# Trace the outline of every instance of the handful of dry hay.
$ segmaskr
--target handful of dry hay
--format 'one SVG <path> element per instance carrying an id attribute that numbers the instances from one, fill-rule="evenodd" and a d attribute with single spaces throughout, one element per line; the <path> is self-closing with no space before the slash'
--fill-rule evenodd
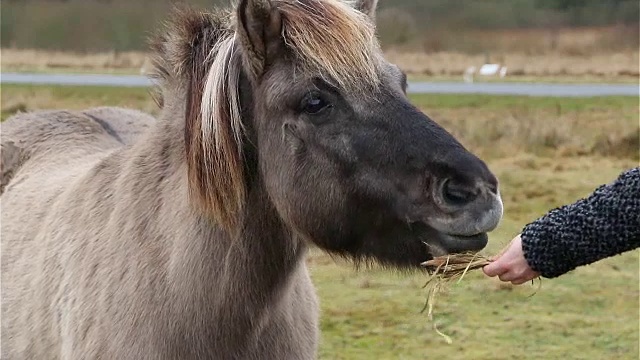
<path id="1" fill-rule="evenodd" d="M 430 275 L 424 287 L 429 287 L 427 299 L 422 312 L 427 309 L 428 319 L 432 322 L 434 330 L 445 339 L 448 344 L 452 343 L 451 338 L 438 330 L 436 324 L 433 320 L 433 309 L 437 295 L 445 289 L 445 285 L 457 279 L 459 283 L 469 270 L 479 269 L 489 264 L 493 260 L 478 253 L 458 253 L 437 257 L 420 264 L 424 267 Z"/>

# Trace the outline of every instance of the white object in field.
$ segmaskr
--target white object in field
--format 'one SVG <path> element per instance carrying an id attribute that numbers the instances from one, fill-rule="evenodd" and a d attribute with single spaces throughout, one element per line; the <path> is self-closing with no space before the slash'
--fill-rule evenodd
<path id="1" fill-rule="evenodd" d="M 507 71 L 507 67 L 499 64 L 483 64 L 477 72 L 478 75 L 485 76 L 495 76 L 497 75 L 502 78 L 506 77 Z M 468 83 L 472 83 L 476 74 L 476 66 L 470 66 L 464 71 L 463 78 L 464 82 Z"/>
<path id="2" fill-rule="evenodd" d="M 495 75 L 499 72 L 500 68 L 500 64 L 483 64 L 479 71 L 479 75 L 488 76 Z"/>

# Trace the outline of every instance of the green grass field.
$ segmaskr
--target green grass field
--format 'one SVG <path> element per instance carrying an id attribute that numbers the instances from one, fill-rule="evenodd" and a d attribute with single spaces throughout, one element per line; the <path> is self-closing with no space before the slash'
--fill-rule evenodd
<path id="1" fill-rule="evenodd" d="M 472 272 L 438 299 L 434 313 L 439 329 L 453 338 L 451 346 L 433 331 L 425 313 L 420 313 L 425 301 L 424 274 L 397 273 L 376 268 L 355 270 L 350 263 L 332 258 L 313 249 L 307 259 L 321 302 L 322 342 L 319 351 L 320 359 L 639 359 L 639 259 L 637 250 L 584 267 L 557 279 L 543 279 L 541 284 L 513 286 L 482 276 L 480 272 Z M 612 181 L 622 170 L 638 165 L 638 98 L 618 97 L 579 99 L 437 95 L 412 96 L 413 102 L 458 137 L 464 145 L 482 156 L 500 179 L 505 208 L 505 217 L 498 229 L 490 234 L 490 243 L 483 253 L 492 255 L 505 245 L 526 224 L 550 209 L 587 195 L 598 185 Z M 2 119 L 17 111 L 51 108 L 77 109 L 105 105 L 128 106 L 157 114 L 157 109 L 145 89 L 8 86 L 2 86 Z"/>

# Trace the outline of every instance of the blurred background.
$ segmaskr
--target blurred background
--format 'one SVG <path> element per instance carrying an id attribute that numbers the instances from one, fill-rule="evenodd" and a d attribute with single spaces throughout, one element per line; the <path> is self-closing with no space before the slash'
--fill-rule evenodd
<path id="1" fill-rule="evenodd" d="M 579 76 L 587 79 L 628 80 L 638 76 L 639 2 L 634 0 L 383 0 L 379 3 L 378 32 L 382 44 L 390 59 L 413 75 L 427 77 L 454 77 L 458 80 L 470 66 L 480 67 L 483 63 L 495 63 L 507 66 L 509 77 L 529 77 L 564 78 Z M 35 69 L 50 68 L 103 69 L 126 71 L 143 67 L 148 37 L 166 17 L 174 0 L 2 0 L 1 25 L 1 45 L 4 51 L 3 64 L 6 69 L 27 68 Z M 25 49 L 71 52 L 93 56 L 72 60 L 62 55 L 39 57 L 32 52 L 16 51 Z M 224 5 L 229 1 L 185 0 L 194 7 L 203 8 Z"/>
<path id="2" fill-rule="evenodd" d="M 614 180 L 623 170 L 640 165 L 640 146 L 638 89 L 639 71 L 639 0 L 380 0 L 377 18 L 378 34 L 388 59 L 409 73 L 410 89 L 431 89 L 409 93 L 410 101 L 457 137 L 463 145 L 484 159 L 499 179 L 506 214 L 483 253 L 488 255 L 498 252 L 527 224 L 551 209 L 586 197 L 598 186 Z M 331 257 L 315 249 L 310 252 L 307 262 L 321 302 L 321 330 L 320 359 L 623 359 L 638 360 L 640 338 L 640 261 L 637 250 L 580 268 L 560 278 L 514 287 L 474 272 L 439 297 L 433 313 L 439 329 L 453 339 L 449 345 L 432 328 L 426 313 L 420 312 L 426 300 L 425 273 L 397 273 L 375 267 L 355 270 L 352 264 Z M 34 82 L 10 83 L 8 73 L 19 72 L 25 80 L 62 73 L 119 74 L 133 79 L 149 71 L 145 42 L 167 16 L 173 0 L 1 0 L 1 120 L 19 112 L 46 109 L 83 109 L 96 106 L 120 106 L 138 109 L 157 115 L 160 111 L 146 86 L 101 86 L 46 84 Z M 212 4 L 227 5 L 227 1 L 189 0 L 194 7 L 211 9 Z M 473 93 L 455 92 L 458 86 L 440 94 L 433 86 L 454 83 Z M 516 89 L 535 89 L 538 96 L 525 96 Z M 496 85 L 506 90 L 499 95 L 486 93 Z M 609 90 L 622 88 L 626 91 L 616 94 Z M 593 89 L 587 96 L 579 89 Z M 565 85 L 561 96 L 555 91 Z"/>

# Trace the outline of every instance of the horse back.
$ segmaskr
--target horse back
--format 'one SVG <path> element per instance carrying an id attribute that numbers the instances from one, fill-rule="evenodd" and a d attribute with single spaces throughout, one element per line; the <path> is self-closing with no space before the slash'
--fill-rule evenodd
<path id="1" fill-rule="evenodd" d="M 2 123 L 0 148 L 1 152 L 0 167 L 0 195 L 24 165 L 31 165 L 42 170 L 52 171 L 51 167 L 57 168 L 62 167 L 70 158 L 104 154 L 119 147 L 131 144 L 155 122 L 154 118 L 147 114 L 135 110 L 113 107 L 99 107 L 81 111 L 54 110 L 22 113 L 13 116 Z"/>

